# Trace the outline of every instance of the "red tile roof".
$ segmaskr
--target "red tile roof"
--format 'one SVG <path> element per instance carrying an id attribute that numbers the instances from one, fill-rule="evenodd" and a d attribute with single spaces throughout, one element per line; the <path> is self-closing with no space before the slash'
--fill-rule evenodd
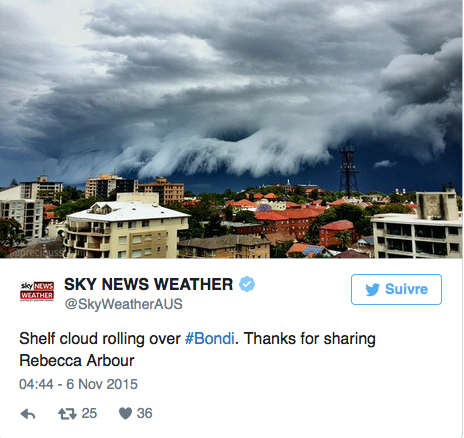
<path id="1" fill-rule="evenodd" d="M 327 230 L 342 231 L 351 229 L 355 228 L 352 222 L 347 220 L 340 220 L 338 221 L 332 222 L 322 227 L 319 228 L 322 229 Z"/>
<path id="2" fill-rule="evenodd" d="M 263 197 L 266 199 L 277 199 L 277 196 L 275 194 L 271 193 L 268 194 Z"/>
<path id="3" fill-rule="evenodd" d="M 317 210 L 313 209 L 300 209 L 295 210 L 291 210 L 279 211 L 279 213 L 289 219 L 298 219 L 313 218 L 323 214 L 324 210 L 320 209 Z"/>
<path id="4" fill-rule="evenodd" d="M 265 196 L 260 193 L 256 193 L 255 195 L 254 193 L 254 199 L 261 199 Z"/>
<path id="5" fill-rule="evenodd" d="M 305 250 L 308 245 L 306 244 L 298 243 L 294 243 L 289 249 L 287 252 L 287 254 L 292 253 L 301 253 Z"/>
<path id="6" fill-rule="evenodd" d="M 334 206 L 343 204 L 346 202 L 343 200 L 339 200 L 332 202 L 328 202 L 327 204 L 331 206 Z"/>
<path id="7" fill-rule="evenodd" d="M 301 206 L 299 204 L 287 201 L 286 204 L 286 208 L 297 208 Z"/>
<path id="8" fill-rule="evenodd" d="M 281 213 L 285 212 L 284 211 L 280 211 L 278 212 L 274 211 L 271 211 L 267 212 L 255 212 L 255 217 L 256 215 L 257 220 L 264 221 L 285 221 L 289 219 Z"/>
<path id="9" fill-rule="evenodd" d="M 237 207 L 256 207 L 256 204 L 246 199 L 241 199 L 243 200 L 238 201 L 231 205 L 233 205 Z"/>

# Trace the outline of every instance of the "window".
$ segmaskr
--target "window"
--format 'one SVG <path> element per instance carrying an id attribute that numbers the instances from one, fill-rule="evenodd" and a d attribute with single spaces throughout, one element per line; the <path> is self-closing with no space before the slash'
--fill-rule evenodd
<path id="1" fill-rule="evenodd" d="M 377 223 L 376 226 L 378 230 L 383 230 L 384 228 L 384 224 L 382 223 Z"/>
<path id="2" fill-rule="evenodd" d="M 450 246 L 450 251 L 455 252 L 459 252 L 459 244 L 455 243 L 451 243 Z"/>
<path id="3" fill-rule="evenodd" d="M 118 240 L 118 244 L 120 245 L 122 244 L 126 244 L 127 242 L 127 236 L 119 236 Z"/>
<path id="4" fill-rule="evenodd" d="M 140 235 L 134 235 L 136 236 L 132 236 L 132 243 L 141 243 L 142 241 L 142 236 Z"/>
<path id="5" fill-rule="evenodd" d="M 161 224 L 164 224 L 164 219 L 161 219 Z"/>
<path id="6" fill-rule="evenodd" d="M 380 244 L 384 244 L 385 242 L 385 238 L 383 237 L 378 237 L 377 239 L 377 243 Z"/>
<path id="7" fill-rule="evenodd" d="M 123 222 L 118 222 L 117 225 L 118 228 L 123 228 L 124 224 Z"/>
<path id="8" fill-rule="evenodd" d="M 128 222 L 128 227 L 129 229 L 136 228 L 136 221 L 132 221 Z"/>
<path id="9" fill-rule="evenodd" d="M 161 240 L 161 233 L 157 233 L 158 240 Z"/>
<path id="10" fill-rule="evenodd" d="M 133 251 L 132 252 L 132 258 L 140 258 L 142 255 L 142 251 L 140 250 L 135 250 Z"/>
<path id="11" fill-rule="evenodd" d="M 449 234 L 458 235 L 458 228 L 456 227 L 449 227 L 448 230 Z"/>
<path id="12" fill-rule="evenodd" d="M 149 222 L 151 221 L 147 220 L 143 220 L 142 223 L 142 227 L 149 227 Z"/>
<path id="13" fill-rule="evenodd" d="M 151 248 L 146 248 L 144 251 L 144 255 L 151 255 L 152 253 L 152 252 Z"/>
<path id="14" fill-rule="evenodd" d="M 145 241 L 150 241 L 152 240 L 152 236 L 151 234 L 147 234 L 146 236 L 145 234 Z"/>
<path id="15" fill-rule="evenodd" d="M 119 251 L 118 254 L 118 258 L 126 258 L 126 251 Z"/>
<path id="16" fill-rule="evenodd" d="M 157 247 L 157 253 L 160 254 L 161 252 L 161 247 Z"/>

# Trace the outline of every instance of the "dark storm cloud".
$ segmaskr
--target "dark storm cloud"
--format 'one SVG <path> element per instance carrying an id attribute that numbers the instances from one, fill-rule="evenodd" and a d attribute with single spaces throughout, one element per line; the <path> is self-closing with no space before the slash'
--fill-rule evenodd
<path id="1" fill-rule="evenodd" d="M 224 168 L 238 176 L 248 171 L 257 177 L 272 172 L 297 173 L 303 164 L 327 163 L 331 158 L 330 150 L 351 137 L 362 147 L 378 142 L 399 153 L 424 161 L 437 159 L 445 149 L 448 138 L 460 139 L 461 89 L 461 5 L 455 1 L 429 1 L 411 5 L 403 1 L 275 1 L 239 1 L 225 5 L 212 2 L 188 2 L 178 7 L 161 2 L 155 8 L 122 1 L 107 7 L 96 7 L 85 15 L 88 20 L 84 30 L 93 37 L 66 52 L 40 41 L 40 49 L 34 27 L 18 10 L 10 9 L 1 32 L 0 59 L 0 88 L 6 98 L 0 105 L 0 124 L 4 138 L 19 139 L 22 147 L 46 158 L 58 159 L 62 174 L 72 182 L 80 182 L 90 175 L 115 169 L 137 171 L 143 179 L 157 174 L 211 172 Z"/>

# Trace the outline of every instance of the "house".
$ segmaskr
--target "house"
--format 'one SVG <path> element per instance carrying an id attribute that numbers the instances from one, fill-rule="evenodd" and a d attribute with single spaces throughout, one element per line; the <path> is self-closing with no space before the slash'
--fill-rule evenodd
<path id="1" fill-rule="evenodd" d="M 301 209 L 297 210 L 292 210 L 264 212 L 254 212 L 257 219 L 263 226 L 263 233 L 281 233 L 295 235 L 298 240 L 304 238 L 308 231 L 311 223 L 313 219 L 323 213 L 323 209 L 318 210 L 314 209 Z"/>
<path id="2" fill-rule="evenodd" d="M 249 259 L 270 258 L 270 246 L 269 241 L 251 236 L 245 235 L 226 235 L 217 237 L 205 238 L 196 238 L 180 241 L 178 244 L 179 254 L 179 258 L 232 258 L 230 259 L 245 258 Z"/>
<path id="3" fill-rule="evenodd" d="M 294 243 L 289 249 L 286 254 L 288 258 L 298 257 L 305 258 L 315 258 L 316 256 L 325 258 L 329 258 L 332 256 L 329 252 L 324 246 L 304 244 L 302 243 Z"/>
<path id="4" fill-rule="evenodd" d="M 347 220 L 338 220 L 330 223 L 324 226 L 320 227 L 319 232 L 319 240 L 321 244 L 326 246 L 339 244 L 340 240 L 336 237 L 339 232 L 347 231 L 351 234 L 350 245 L 356 242 L 359 237 L 352 222 Z"/>
<path id="5" fill-rule="evenodd" d="M 369 255 L 352 249 L 348 249 L 334 256 L 334 258 L 340 258 L 344 259 L 353 258 L 363 258 L 361 259 L 369 258 Z"/>

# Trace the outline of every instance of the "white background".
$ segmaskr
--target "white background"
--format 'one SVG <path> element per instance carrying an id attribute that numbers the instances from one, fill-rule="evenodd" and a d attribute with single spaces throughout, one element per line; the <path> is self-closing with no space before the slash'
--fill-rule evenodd
<path id="1" fill-rule="evenodd" d="M 181 437 L 190 436 L 213 437 L 461 437 L 462 418 L 462 260 L 363 260 L 233 260 L 125 260 L 71 261 L 65 260 L 2 260 L 1 346 L 0 438 L 37 436 L 60 437 L 104 436 L 119 437 Z M 355 306 L 351 304 L 351 274 L 441 273 L 443 279 L 443 303 L 438 306 Z M 131 334 L 162 334 L 182 334 L 181 345 L 111 346 L 25 346 L 18 343 L 21 331 L 85 334 L 110 334 L 124 331 Z M 183 298 L 183 310 L 126 310 L 97 312 L 65 309 L 64 301 L 69 298 L 115 297 L 120 300 L 170 298 Z M 233 277 L 234 291 L 185 291 L 157 292 L 153 286 L 152 277 Z M 355 334 L 376 335 L 376 346 L 356 345 L 300 345 L 300 333 L 309 334 Z M 138 379 L 138 390 L 66 390 L 65 385 L 69 378 L 101 380 L 112 378 Z M 55 302 L 20 303 L 18 285 L 22 280 L 55 281 Z M 50 356 L 82 356 L 84 367 L 19 367 L 20 353 Z M 152 287 L 147 291 L 101 292 L 101 277 L 147 277 Z M 185 337 L 190 330 L 223 335 L 234 331 L 238 345 L 185 345 Z M 245 330 L 269 335 L 282 333 L 296 335 L 296 345 L 246 345 Z M 86 367 L 85 363 L 92 352 L 97 356 L 135 356 L 133 368 Z M 65 277 L 97 277 L 97 291 L 68 292 L 63 289 Z M 19 390 L 19 379 L 44 379 L 64 384 L 53 389 Z M 254 278 L 257 287 L 248 294 L 238 288 L 240 278 L 247 275 Z M 75 420 L 61 421 L 58 412 L 61 408 L 75 408 L 79 415 Z M 98 417 L 93 420 L 80 418 L 84 407 L 97 408 Z M 153 408 L 153 419 L 137 419 L 138 407 Z M 118 414 L 119 407 L 131 407 L 134 411 L 127 421 Z M 37 416 L 26 420 L 19 414 L 26 408 Z"/>

